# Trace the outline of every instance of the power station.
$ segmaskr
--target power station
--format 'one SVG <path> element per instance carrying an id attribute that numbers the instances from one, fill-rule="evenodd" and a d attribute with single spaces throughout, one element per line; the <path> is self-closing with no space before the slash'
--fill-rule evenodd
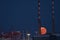
<path id="1" fill-rule="evenodd" d="M 52 32 L 47 34 L 47 28 L 45 28 L 45 26 L 42 25 L 41 17 L 40 14 L 41 14 L 40 11 L 41 9 L 40 8 L 41 5 L 40 5 L 40 0 L 37 0 L 38 1 L 38 4 L 37 5 L 38 5 L 38 12 L 37 12 L 37 15 L 38 17 L 37 17 L 37 21 L 38 21 L 38 29 L 37 29 L 38 30 L 38 33 L 36 32 L 36 34 L 34 35 L 34 36 L 31 36 L 32 33 L 29 32 L 25 32 L 25 30 L 23 32 L 20 32 L 20 31 L 16 31 L 13 26 L 11 28 L 9 31 L 11 31 L 11 32 L 8 32 L 8 33 L 3 33 L 0 35 L 0 40 L 60 40 L 60 34 L 57 39 L 56 33 L 55 33 L 55 14 L 54 15 L 55 11 L 54 11 L 54 0 L 51 1 L 53 3 L 51 4 L 52 6 L 51 6 L 51 14 L 52 14 L 52 19 L 51 20 L 52 20 L 52 23 L 51 24 L 52 24 L 52 28 L 51 28 L 52 29 Z M 12 32 L 11 30 L 13 30 Z M 35 36 L 35 35 L 37 35 Z M 59 38 L 59 39 L 58 38 Z"/>

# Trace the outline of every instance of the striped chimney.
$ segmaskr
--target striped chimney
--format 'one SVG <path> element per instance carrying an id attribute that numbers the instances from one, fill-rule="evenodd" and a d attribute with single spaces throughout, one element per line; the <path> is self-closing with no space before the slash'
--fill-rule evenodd
<path id="1" fill-rule="evenodd" d="M 40 27 L 42 26 L 41 23 L 40 11 L 40 0 L 38 0 L 38 23 L 39 33 L 40 31 Z"/>
<path id="2" fill-rule="evenodd" d="M 56 32 L 55 31 L 55 24 L 54 13 L 54 0 L 52 0 L 52 33 Z"/>

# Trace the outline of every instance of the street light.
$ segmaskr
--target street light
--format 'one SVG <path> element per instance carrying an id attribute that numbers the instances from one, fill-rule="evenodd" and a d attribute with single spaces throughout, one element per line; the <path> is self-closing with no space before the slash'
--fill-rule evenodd
<path id="1" fill-rule="evenodd" d="M 27 34 L 27 40 L 30 40 L 30 35 L 32 34 L 28 33 Z"/>
<path id="2" fill-rule="evenodd" d="M 28 36 L 32 35 L 28 33 L 27 36 Z"/>

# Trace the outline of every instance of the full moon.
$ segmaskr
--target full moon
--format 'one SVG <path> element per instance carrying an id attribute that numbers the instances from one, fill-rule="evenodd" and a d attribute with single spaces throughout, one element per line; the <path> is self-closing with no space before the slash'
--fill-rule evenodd
<path id="1" fill-rule="evenodd" d="M 40 29 L 41 33 L 41 35 L 43 35 L 47 33 L 47 29 L 45 27 L 41 27 Z"/>

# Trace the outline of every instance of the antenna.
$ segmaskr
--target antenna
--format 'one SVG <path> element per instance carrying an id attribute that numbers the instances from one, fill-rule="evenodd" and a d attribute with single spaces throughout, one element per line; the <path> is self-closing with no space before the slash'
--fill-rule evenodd
<path id="1" fill-rule="evenodd" d="M 55 31 L 55 24 L 54 13 L 54 0 L 52 0 L 52 33 L 56 32 Z"/>
<path id="2" fill-rule="evenodd" d="M 40 0 L 38 0 L 38 25 L 39 31 L 40 29 L 41 25 L 42 26 L 41 22 L 40 11 Z M 38 32 L 41 33 L 40 31 Z"/>

